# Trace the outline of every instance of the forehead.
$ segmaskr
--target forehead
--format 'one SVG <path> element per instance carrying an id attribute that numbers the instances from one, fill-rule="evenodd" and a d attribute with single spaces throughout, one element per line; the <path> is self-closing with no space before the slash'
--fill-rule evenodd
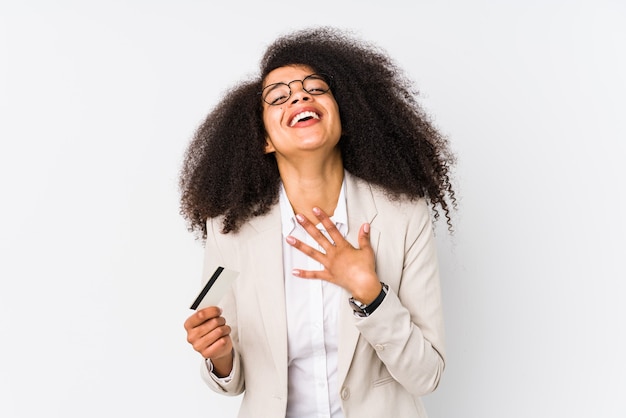
<path id="1" fill-rule="evenodd" d="M 291 65 L 277 68 L 271 71 L 265 78 L 263 83 L 263 87 L 264 87 L 270 84 L 282 82 L 284 83 L 288 83 L 293 80 L 301 80 L 305 78 L 305 77 L 314 73 L 314 71 L 311 67 L 304 65 Z"/>

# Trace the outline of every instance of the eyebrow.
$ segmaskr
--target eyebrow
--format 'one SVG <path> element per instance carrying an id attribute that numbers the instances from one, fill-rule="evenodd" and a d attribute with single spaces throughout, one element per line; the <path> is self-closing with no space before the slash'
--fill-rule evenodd
<path id="1" fill-rule="evenodd" d="M 299 81 L 303 82 L 306 79 L 313 76 L 318 79 L 320 79 L 324 80 L 324 78 L 316 73 L 312 73 L 305 76 L 301 79 L 296 79 L 289 81 L 289 83 L 282 81 L 271 83 L 268 84 L 262 87 L 262 90 L 264 90 L 271 86 L 282 85 L 280 84 L 287 85 L 289 88 L 291 83 L 295 81 Z"/>
<path id="2" fill-rule="evenodd" d="M 276 88 L 280 85 L 285 85 L 289 87 L 290 86 L 286 83 L 282 82 L 275 82 L 277 83 L 272 83 L 265 86 L 262 90 L 264 91 L 269 88 L 269 92 L 270 91 Z"/>

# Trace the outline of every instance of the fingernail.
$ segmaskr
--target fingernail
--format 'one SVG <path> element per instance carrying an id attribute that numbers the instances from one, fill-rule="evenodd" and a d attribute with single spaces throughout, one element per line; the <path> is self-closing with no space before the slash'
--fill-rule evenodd
<path id="1" fill-rule="evenodd" d="M 292 275 L 296 276 L 300 276 L 301 272 L 301 271 L 297 269 L 293 269 L 292 271 Z"/>
<path id="2" fill-rule="evenodd" d="M 318 207 L 314 207 L 313 209 L 312 207 L 312 212 L 316 215 L 320 215 L 321 211 Z"/>
<path id="3" fill-rule="evenodd" d="M 296 218 L 300 223 L 304 222 L 305 218 L 300 214 L 298 214 L 297 213 Z"/>
<path id="4" fill-rule="evenodd" d="M 369 233 L 370 231 L 370 226 L 367 222 L 365 225 L 364 223 L 363 229 L 365 233 Z"/>
<path id="5" fill-rule="evenodd" d="M 294 245 L 296 243 L 296 239 L 295 238 L 291 236 L 287 236 L 286 239 L 286 240 L 289 244 Z"/>

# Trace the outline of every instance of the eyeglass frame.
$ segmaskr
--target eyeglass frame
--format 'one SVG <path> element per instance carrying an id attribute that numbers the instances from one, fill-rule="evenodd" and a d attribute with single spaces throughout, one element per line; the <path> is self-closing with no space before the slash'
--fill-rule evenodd
<path id="1" fill-rule="evenodd" d="M 302 83 L 302 89 L 307 93 L 314 96 L 321 95 L 325 94 L 332 90 L 332 78 L 326 74 L 322 73 L 313 73 L 300 80 L 293 80 L 288 83 L 282 82 L 273 83 L 266 86 L 258 93 L 261 97 L 263 102 L 264 102 L 271 106 L 276 106 L 281 105 L 287 102 L 290 98 L 292 94 L 291 84 L 298 81 Z M 271 103 L 265 100 L 264 92 L 269 88 L 273 86 L 277 86 L 279 85 L 285 85 L 289 90 L 289 95 L 282 101 L 278 103 Z M 328 89 L 320 93 L 310 92 L 304 88 L 304 82 L 311 77 L 313 77 L 316 76 L 323 81 L 328 85 Z"/>

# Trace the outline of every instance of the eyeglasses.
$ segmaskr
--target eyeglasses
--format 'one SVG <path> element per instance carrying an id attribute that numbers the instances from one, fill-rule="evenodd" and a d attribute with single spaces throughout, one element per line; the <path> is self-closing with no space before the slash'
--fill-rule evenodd
<path id="1" fill-rule="evenodd" d="M 291 97 L 292 91 L 290 85 L 295 82 L 301 82 L 304 91 L 311 95 L 321 95 L 327 93 L 330 89 L 328 77 L 322 74 L 312 74 L 301 80 L 294 80 L 287 83 L 280 82 L 271 84 L 265 87 L 261 92 L 262 97 L 265 102 L 270 105 L 279 105 L 284 103 Z"/>

